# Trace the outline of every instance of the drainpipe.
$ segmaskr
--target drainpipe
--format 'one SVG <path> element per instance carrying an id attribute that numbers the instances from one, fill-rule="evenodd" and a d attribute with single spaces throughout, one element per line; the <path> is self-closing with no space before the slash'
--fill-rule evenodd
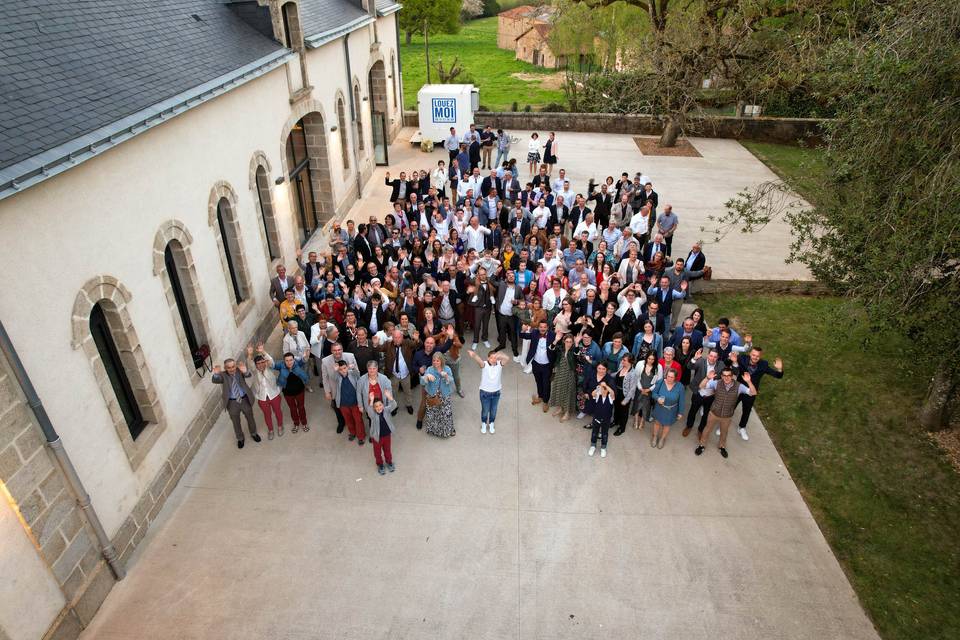
<path id="1" fill-rule="evenodd" d="M 351 114 L 352 122 L 360 121 L 361 117 L 359 111 L 359 106 L 354 103 L 354 97 L 350 59 L 349 46 L 349 40 L 350 32 L 344 36 L 343 42 L 346 76 L 348 92 L 348 98 L 351 109 Z M 357 127 L 351 126 L 351 132 L 354 139 L 353 150 L 353 154 L 356 177 L 357 200 L 362 199 L 362 187 L 360 167 L 359 148 L 359 140 L 357 135 Z"/>
<path id="2" fill-rule="evenodd" d="M 105 531 L 91 503 L 90 496 L 86 491 L 67 453 L 59 436 L 50 420 L 1 320 L 0 322 L 0 349 L 6 357 L 34 415 L 61 470 L 86 520 L 95 533 L 102 554 L 117 580 L 122 580 L 125 576 L 125 570 L 121 565 L 116 551 Z"/>
<path id="3" fill-rule="evenodd" d="M 397 68 L 394 72 L 397 76 L 396 82 L 398 83 L 399 91 L 399 101 L 400 119 L 401 127 L 405 126 L 404 117 L 404 97 L 402 77 L 402 62 L 400 52 L 400 36 L 399 21 L 396 14 L 394 14 L 395 32 L 395 48 Z"/>

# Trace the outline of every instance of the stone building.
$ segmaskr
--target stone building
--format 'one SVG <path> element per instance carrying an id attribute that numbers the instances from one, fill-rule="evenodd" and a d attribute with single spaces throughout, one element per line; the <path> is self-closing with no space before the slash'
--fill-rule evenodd
<path id="1" fill-rule="evenodd" d="M 517 39 L 526 32 L 536 23 L 549 24 L 555 14 L 555 9 L 549 5 L 536 6 L 522 5 L 502 12 L 498 16 L 497 46 L 502 49 L 517 50 Z"/>
<path id="2" fill-rule="evenodd" d="M 548 68 L 557 68 L 563 66 L 563 56 L 558 56 L 550 49 L 549 38 L 552 28 L 550 24 L 537 22 L 516 38 L 516 59 L 523 60 L 533 65 Z"/>
<path id="3" fill-rule="evenodd" d="M 24 0 L 5 6 L 0 45 L 0 270 L 5 277 L 0 293 L 0 490 L 5 498 L 0 507 L 0 639 L 75 638 L 90 621 L 174 488 L 220 413 L 218 388 L 210 383 L 208 363 L 234 356 L 277 324 L 267 285 L 278 263 L 295 271 L 295 248 L 355 201 L 401 125 L 401 89 L 395 0 L 107 0 L 90 4 L 64 0 Z"/>

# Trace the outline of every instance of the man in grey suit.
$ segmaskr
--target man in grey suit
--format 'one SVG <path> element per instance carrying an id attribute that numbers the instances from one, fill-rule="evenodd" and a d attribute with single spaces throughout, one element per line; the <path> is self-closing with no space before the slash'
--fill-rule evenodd
<path id="1" fill-rule="evenodd" d="M 339 381 L 338 376 L 337 363 L 342 360 L 346 362 L 349 368 L 356 370 L 356 360 L 353 354 L 344 352 L 341 344 L 337 342 L 332 344 L 330 354 L 321 360 L 321 374 L 325 395 L 335 413 L 338 422 L 337 433 L 342 433 L 346 424 L 343 416 L 338 407 L 332 391 Z"/>
<path id="2" fill-rule="evenodd" d="M 258 434 L 252 404 L 253 395 L 246 381 L 252 374 L 243 362 L 238 364 L 234 359 L 225 359 L 222 371 L 220 365 L 213 365 L 212 383 L 221 385 L 221 392 L 223 404 L 231 419 L 237 440 L 237 448 L 244 448 L 245 440 L 240 421 L 240 414 L 245 415 L 251 438 L 258 443 L 262 440 Z"/>
<path id="3" fill-rule="evenodd" d="M 522 288 L 515 281 L 515 272 L 507 269 L 505 280 L 494 279 L 493 282 L 496 286 L 496 297 L 495 301 L 496 323 L 498 334 L 498 344 L 494 351 L 504 350 L 506 346 L 506 341 L 508 337 L 515 357 L 519 356 L 518 344 L 513 313 L 513 308 L 522 297 Z"/>
<path id="4" fill-rule="evenodd" d="M 275 307 L 279 308 L 280 304 L 285 300 L 286 290 L 294 286 L 294 278 L 286 276 L 286 269 L 283 264 L 279 264 L 276 268 L 277 276 L 271 280 L 270 289 L 270 295 Z"/>
<path id="5" fill-rule="evenodd" d="M 692 390 L 691 405 L 686 417 L 686 425 L 682 432 L 682 437 L 687 437 L 692 430 L 698 411 L 702 409 L 702 415 L 698 428 L 698 433 L 702 433 L 706 425 L 708 415 L 712 406 L 714 390 L 706 388 L 700 389 L 700 382 L 708 377 L 708 372 L 713 371 L 717 380 L 725 365 L 719 358 L 719 352 L 715 349 L 710 349 L 705 357 L 703 357 L 703 349 L 699 348 L 687 365 L 692 373 L 688 388 Z"/>

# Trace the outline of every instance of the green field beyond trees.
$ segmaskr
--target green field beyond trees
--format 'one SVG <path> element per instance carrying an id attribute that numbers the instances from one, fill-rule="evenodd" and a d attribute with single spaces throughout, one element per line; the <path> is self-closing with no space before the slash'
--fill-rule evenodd
<path id="1" fill-rule="evenodd" d="M 464 70 L 457 82 L 474 84 L 480 89 L 480 105 L 491 111 L 510 110 L 514 101 L 521 110 L 528 105 L 535 109 L 551 103 L 564 103 L 563 89 L 544 89 L 540 80 L 563 72 L 541 68 L 516 59 L 513 51 L 497 49 L 497 17 L 491 17 L 471 21 L 465 24 L 457 34 L 438 34 L 430 36 L 430 58 L 433 66 L 432 81 L 437 84 L 436 62 L 442 59 L 446 69 L 457 56 Z M 401 55 L 404 91 L 404 108 L 416 110 L 417 92 L 426 81 L 423 35 L 414 35 L 410 46 L 405 43 L 401 33 Z M 512 77 L 514 73 L 532 74 L 539 77 L 531 81 Z"/>
<path id="2" fill-rule="evenodd" d="M 757 336 L 767 358 L 783 357 L 785 378 L 764 380 L 757 403 L 758 413 L 825 536 L 840 561 L 865 608 L 884 640 L 960 638 L 960 493 L 960 476 L 913 418 L 926 388 L 929 371 L 908 340 L 892 335 L 876 335 L 870 330 L 868 320 L 839 299 L 783 296 L 700 296 L 697 302 L 702 305 L 711 324 L 720 316 L 729 316 L 737 328 Z"/>

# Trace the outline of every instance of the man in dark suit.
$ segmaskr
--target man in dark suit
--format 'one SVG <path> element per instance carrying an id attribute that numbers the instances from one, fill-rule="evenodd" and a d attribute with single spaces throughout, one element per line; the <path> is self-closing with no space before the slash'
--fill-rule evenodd
<path id="1" fill-rule="evenodd" d="M 678 327 L 674 333 L 671 340 L 671 344 L 675 349 L 679 351 L 681 342 L 684 337 L 690 338 L 692 351 L 695 351 L 702 348 L 704 337 L 703 333 L 696 329 L 694 320 L 691 318 L 686 318 L 683 323 L 682 327 Z"/>
<path id="2" fill-rule="evenodd" d="M 670 279 L 666 276 L 661 276 L 659 283 L 650 287 L 647 291 L 648 301 L 648 306 L 650 301 L 655 301 L 659 304 L 660 313 L 663 317 L 665 326 L 663 336 L 665 344 L 668 340 L 671 326 L 671 313 L 674 300 L 685 298 L 687 290 L 688 284 L 685 280 L 680 282 L 679 289 L 674 289 L 670 283 Z"/>
<path id="3" fill-rule="evenodd" d="M 257 432 L 256 423 L 252 407 L 253 395 L 246 381 L 252 374 L 243 362 L 238 365 L 234 359 L 225 359 L 222 372 L 219 365 L 214 365 L 211 380 L 215 384 L 221 385 L 221 397 L 224 407 L 230 416 L 236 436 L 238 449 L 244 447 L 245 439 L 240 423 L 240 413 L 245 416 L 249 432 L 253 440 L 259 443 L 261 439 Z"/>
<path id="4" fill-rule="evenodd" d="M 502 192 L 502 183 L 495 170 L 492 170 L 488 176 L 481 181 L 480 194 L 483 198 L 486 198 L 492 189 L 496 189 L 497 193 Z"/>
<path id="5" fill-rule="evenodd" d="M 434 298 L 433 305 L 437 316 L 441 324 L 448 324 L 453 323 L 458 334 L 458 336 L 462 335 L 462 330 L 460 312 L 460 308 L 461 298 L 457 290 L 452 287 L 449 279 L 441 279 L 439 282 L 440 290 Z"/>
<path id="6" fill-rule="evenodd" d="M 367 226 L 367 239 L 371 247 L 381 246 L 388 239 L 388 233 L 385 226 L 377 221 L 376 216 L 370 216 Z"/>
<path id="7" fill-rule="evenodd" d="M 662 235 L 658 233 L 655 235 L 653 240 L 647 243 L 644 247 L 642 257 L 645 262 L 650 262 L 658 251 L 666 255 L 666 250 L 667 248 Z"/>
<path id="8" fill-rule="evenodd" d="M 364 262 L 370 262 L 373 252 L 372 247 L 367 238 L 367 230 L 366 225 L 360 224 L 358 227 L 357 235 L 353 242 L 354 254 L 358 254 L 362 257 Z"/>
<path id="9" fill-rule="evenodd" d="M 548 329 L 548 324 L 546 320 L 541 320 L 538 324 L 537 328 L 520 334 L 520 339 L 530 339 L 530 346 L 527 354 L 526 365 L 531 366 L 537 387 L 537 395 L 532 398 L 532 404 L 542 404 L 544 412 L 547 412 L 550 398 L 550 382 L 555 354 L 553 346 L 558 340 L 558 336 L 552 331 Z"/>
<path id="10" fill-rule="evenodd" d="M 501 182 L 501 188 L 498 190 L 504 200 L 512 201 L 517 200 L 521 190 L 521 186 L 518 179 L 514 177 L 511 171 L 506 171 Z"/>
<path id="11" fill-rule="evenodd" d="M 594 192 L 595 184 L 591 178 L 588 188 L 588 201 L 593 201 L 596 203 L 594 208 L 595 220 L 599 228 L 607 226 L 613 204 L 613 195 L 609 192 L 606 184 L 601 184 L 599 192 Z"/>
<path id="12" fill-rule="evenodd" d="M 649 201 L 652 203 L 652 212 L 655 216 L 659 200 L 658 194 L 652 189 L 652 184 L 648 182 L 644 187 L 644 190 L 639 193 L 640 208 Z"/>
<path id="13" fill-rule="evenodd" d="M 401 172 L 398 179 L 391 180 L 389 171 L 385 176 L 385 185 L 392 188 L 390 202 L 395 202 L 399 200 L 406 200 L 411 192 L 413 191 L 413 187 L 411 183 L 407 181 L 405 172 Z"/>
<path id="14" fill-rule="evenodd" d="M 570 232 L 572 233 L 591 210 L 587 208 L 584 198 L 578 195 L 574 207 L 570 210 L 566 220 L 570 225 Z"/>
<path id="15" fill-rule="evenodd" d="M 699 242 L 695 242 L 692 247 L 684 263 L 684 270 L 689 280 L 695 280 L 703 277 L 706 264 L 705 256 L 701 250 L 701 246 Z"/>
<path id="16" fill-rule="evenodd" d="M 494 308 L 496 315 L 496 324 L 498 332 L 498 344 L 494 350 L 499 351 L 505 349 L 508 337 L 515 357 L 519 356 L 519 352 L 513 312 L 513 308 L 523 297 L 522 288 L 515 282 L 515 272 L 512 267 L 506 273 L 505 279 L 501 280 L 494 278 L 492 282 L 496 288 L 496 297 Z M 515 253 L 513 257 L 519 261 L 519 256 Z"/>

